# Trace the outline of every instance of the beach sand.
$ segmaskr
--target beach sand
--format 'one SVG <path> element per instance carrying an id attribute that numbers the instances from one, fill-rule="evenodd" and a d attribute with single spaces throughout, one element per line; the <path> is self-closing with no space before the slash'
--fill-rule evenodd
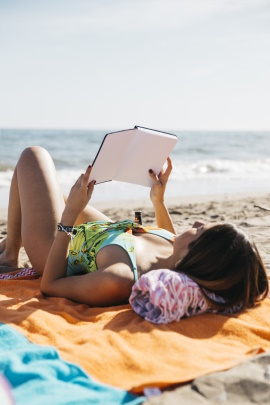
<path id="1" fill-rule="evenodd" d="M 189 227 L 196 221 L 200 221 L 206 223 L 221 223 L 230 222 L 242 227 L 255 242 L 258 248 L 269 275 L 270 275 L 270 193 L 262 195 L 224 195 L 181 197 L 171 198 L 167 200 L 167 206 L 173 220 L 177 233 L 181 233 Z M 143 225 L 156 225 L 154 212 L 150 201 L 138 201 L 136 202 L 122 203 L 118 204 L 114 203 L 109 206 L 104 204 L 101 211 L 116 221 L 124 218 L 134 218 L 134 210 L 142 210 Z"/>
<path id="2" fill-rule="evenodd" d="M 270 274 L 270 193 L 266 195 L 239 195 L 192 197 L 178 198 L 168 199 L 167 205 L 174 222 L 177 232 L 180 233 L 190 226 L 197 220 L 207 223 L 210 222 L 231 222 L 241 226 L 256 243 L 266 267 L 269 277 Z M 118 202 L 94 204 L 95 208 L 99 209 L 114 220 L 127 219 L 127 218 L 134 219 L 134 210 L 142 210 L 143 225 L 156 225 L 155 221 L 154 212 L 150 201 L 134 201 L 124 202 Z M 179 388 L 176 386 L 164 391 L 162 395 L 150 398 L 144 403 L 151 405 L 163 405 L 175 403 L 180 403 L 183 399 L 185 403 L 194 403 L 194 391 L 191 384 L 186 384 Z M 235 403 L 242 403 L 241 398 L 249 397 L 251 388 L 255 397 L 259 396 L 257 387 L 250 388 L 251 385 L 258 385 L 256 375 L 252 377 L 252 381 L 248 381 L 240 393 L 240 402 L 235 401 Z M 7 210 L 3 208 L 0 212 L 0 240 L 6 236 L 7 232 Z M 246 378 L 248 363 L 246 363 L 237 377 L 234 376 L 235 381 L 242 387 Z M 227 396 L 232 395 L 231 388 L 226 386 L 226 371 L 225 374 L 218 374 L 218 379 L 222 381 Z M 30 263 L 23 247 L 20 253 L 21 266 L 28 267 Z M 215 374 L 209 376 L 211 381 L 206 383 L 212 388 L 218 386 Z M 198 394 L 196 398 L 196 403 L 211 403 L 205 398 L 198 398 Z M 263 390 L 269 389 L 267 381 Z M 203 384 L 203 380 L 198 379 L 198 384 Z M 233 370 L 228 372 L 234 373 L 239 369 Z M 256 358 L 255 362 L 261 360 Z"/>
<path id="3" fill-rule="evenodd" d="M 269 275 L 270 275 L 270 193 L 266 195 L 227 195 L 223 196 L 219 195 L 194 197 L 184 197 L 172 198 L 167 200 L 167 205 L 178 233 L 180 233 L 189 227 L 197 220 L 201 221 L 205 223 L 212 222 L 231 222 L 241 226 L 255 242 L 260 252 Z M 143 225 L 156 225 L 155 221 L 154 212 L 150 201 L 122 201 L 120 202 L 114 202 L 98 203 L 94 204 L 95 208 L 99 209 L 114 220 L 129 219 L 133 219 L 135 210 L 142 210 Z M 7 230 L 7 209 L 0 209 L 0 241 L 6 236 Z M 20 266 L 25 267 L 31 265 L 23 248 L 20 253 Z"/>

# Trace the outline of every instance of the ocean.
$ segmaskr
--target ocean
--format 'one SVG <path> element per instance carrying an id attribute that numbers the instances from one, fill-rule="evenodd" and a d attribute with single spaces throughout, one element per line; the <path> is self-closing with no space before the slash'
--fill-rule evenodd
<path id="1" fill-rule="evenodd" d="M 270 132 L 232 132 L 182 131 L 167 130 L 168 132 L 176 134 L 179 140 L 171 155 L 174 167 L 166 192 L 167 196 L 184 196 L 247 193 L 261 193 L 270 192 Z M 13 171 L 21 152 L 27 147 L 33 145 L 40 145 L 49 151 L 54 161 L 63 191 L 67 193 L 72 185 L 78 177 L 94 159 L 105 134 L 116 130 L 46 130 L 24 129 L 1 129 L 0 134 L 0 208 L 6 208 L 8 204 L 8 193 Z M 92 202 L 107 201 L 145 199 L 149 197 L 149 188 L 117 182 L 109 182 L 95 186 Z"/>

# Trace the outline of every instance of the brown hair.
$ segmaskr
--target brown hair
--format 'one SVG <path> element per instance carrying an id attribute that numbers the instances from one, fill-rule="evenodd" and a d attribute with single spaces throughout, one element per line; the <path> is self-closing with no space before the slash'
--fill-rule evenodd
<path id="1" fill-rule="evenodd" d="M 243 308 L 254 307 L 255 303 L 264 299 L 267 295 L 269 290 L 267 273 L 259 253 L 255 244 L 241 229 L 232 224 L 219 224 L 207 230 L 195 241 L 191 242 L 188 254 L 176 265 L 176 271 L 185 274 L 198 283 L 205 297 L 210 303 L 212 307 L 219 309 L 224 308 L 228 308 L 234 305 L 241 304 Z M 224 304 L 215 301 L 207 296 L 204 290 L 214 293 L 225 300 Z"/>

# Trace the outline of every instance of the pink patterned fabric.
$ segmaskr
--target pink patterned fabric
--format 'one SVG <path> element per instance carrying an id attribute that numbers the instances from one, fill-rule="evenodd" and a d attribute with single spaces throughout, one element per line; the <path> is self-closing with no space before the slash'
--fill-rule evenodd
<path id="1" fill-rule="evenodd" d="M 26 278 L 24 279 L 31 278 L 36 278 L 40 277 L 38 275 L 33 268 L 24 268 L 8 273 L 0 274 L 0 280 L 14 279 L 19 278 Z"/>
<path id="2" fill-rule="evenodd" d="M 140 277 L 138 281 L 133 286 L 129 301 L 134 311 L 146 320 L 158 324 L 166 324 L 174 321 L 178 321 L 184 317 L 188 317 L 208 312 L 228 314 L 239 311 L 242 307 L 241 303 L 219 311 L 210 307 L 197 283 L 192 280 L 187 276 L 167 269 L 161 269 L 159 270 L 154 270 Z M 212 293 L 204 291 L 209 297 L 218 303 L 225 303 L 224 299 Z"/>
<path id="3" fill-rule="evenodd" d="M 131 295 L 129 301 L 134 311 L 148 321 L 159 324 L 166 324 L 173 321 L 179 321 L 183 316 L 187 317 L 203 313 L 207 311 L 209 307 L 199 287 L 195 282 L 185 275 L 177 273 L 173 271 L 165 269 L 161 269 L 152 271 L 140 277 L 138 281 L 133 286 Z"/>

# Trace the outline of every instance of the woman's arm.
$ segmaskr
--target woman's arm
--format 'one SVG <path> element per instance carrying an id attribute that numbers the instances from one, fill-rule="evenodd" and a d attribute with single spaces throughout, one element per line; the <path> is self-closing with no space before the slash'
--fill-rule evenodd
<path id="1" fill-rule="evenodd" d="M 58 232 L 50 250 L 46 263 L 41 283 L 41 291 L 49 296 L 62 297 L 93 306 L 107 306 L 120 304 L 127 300 L 130 294 L 133 282 L 133 275 L 129 266 L 123 263 L 115 263 L 107 267 L 100 268 L 96 272 L 78 276 L 66 277 L 67 264 L 69 249 L 70 238 L 65 232 Z M 72 226 L 81 212 L 87 204 L 92 194 L 95 182 L 93 180 L 88 186 L 88 181 L 91 170 L 89 166 L 85 173 L 81 175 L 71 190 L 62 215 L 61 222 L 63 226 Z"/>
<path id="2" fill-rule="evenodd" d="M 158 176 L 150 169 L 149 172 L 150 176 L 153 181 L 153 185 L 150 192 L 150 198 L 152 202 L 154 209 L 157 223 L 158 227 L 165 229 L 173 233 L 176 233 L 173 223 L 164 201 L 164 196 L 166 187 L 170 174 L 172 170 L 172 163 L 170 157 L 168 157 L 167 162 L 167 167 L 165 171 L 162 169 Z"/>
<path id="3" fill-rule="evenodd" d="M 62 277 L 58 274 L 59 279 L 55 277 L 44 282 L 42 278 L 41 287 L 42 292 L 49 296 L 62 297 L 81 303 L 93 306 L 98 306 L 102 307 L 122 304 L 126 302 L 130 295 L 133 282 L 133 273 L 128 265 L 121 263 L 114 263 L 114 264 L 105 268 L 100 268 L 95 272 L 82 275 L 66 277 L 62 273 Z M 53 270 L 58 270 L 58 268 Z"/>
<path id="4" fill-rule="evenodd" d="M 66 276 L 67 263 L 69 248 L 70 238 L 65 232 L 57 232 L 56 236 L 49 252 L 45 266 L 40 288 L 45 292 L 49 290 L 52 283 L 57 280 Z M 64 226 L 73 226 L 75 223 L 77 218 L 89 201 L 93 191 L 95 182 L 93 180 L 88 186 L 88 181 L 91 171 L 91 166 L 89 166 L 84 174 L 81 175 L 72 188 L 66 203 L 66 205 L 62 214 L 61 223 Z"/>

